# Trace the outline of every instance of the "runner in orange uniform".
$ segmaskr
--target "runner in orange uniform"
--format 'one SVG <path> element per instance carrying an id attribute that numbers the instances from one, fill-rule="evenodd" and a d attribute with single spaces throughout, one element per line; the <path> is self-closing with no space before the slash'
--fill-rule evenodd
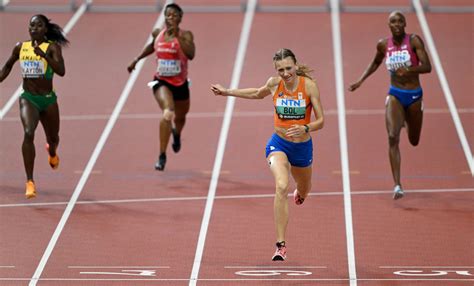
<path id="1" fill-rule="evenodd" d="M 276 230 L 276 250 L 271 260 L 277 261 L 286 260 L 286 248 L 285 235 L 288 222 L 288 205 L 287 198 L 289 191 L 289 179 L 291 174 L 296 183 L 296 188 L 293 193 L 294 202 L 299 206 L 303 203 L 311 189 L 312 166 L 313 156 L 313 147 L 310 132 L 316 131 L 322 128 L 324 123 L 323 109 L 321 105 L 319 91 L 316 83 L 309 74 L 311 70 L 307 67 L 298 63 L 292 51 L 288 49 L 281 49 L 273 56 L 273 64 L 279 76 L 269 78 L 266 84 L 259 88 L 228 89 L 218 84 L 211 85 L 211 90 L 215 95 L 224 96 L 231 96 L 249 99 L 261 99 L 273 94 L 274 112 L 274 133 L 269 140 L 266 147 L 266 157 L 275 181 L 274 217 Z M 315 113 L 316 120 L 311 121 L 311 110 Z"/>

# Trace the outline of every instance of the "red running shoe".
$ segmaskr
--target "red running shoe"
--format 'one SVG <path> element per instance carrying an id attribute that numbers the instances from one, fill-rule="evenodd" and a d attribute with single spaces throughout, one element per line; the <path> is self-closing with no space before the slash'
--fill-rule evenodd
<path id="1" fill-rule="evenodd" d="M 305 198 L 302 198 L 298 193 L 297 189 L 296 188 L 293 194 L 294 200 L 294 201 L 296 205 L 300 205 L 304 203 Z"/>
<path id="2" fill-rule="evenodd" d="M 286 245 L 284 241 L 280 242 L 277 242 L 276 245 L 277 248 L 272 258 L 272 261 L 282 261 L 286 260 L 286 254 L 287 250 L 286 249 Z"/>

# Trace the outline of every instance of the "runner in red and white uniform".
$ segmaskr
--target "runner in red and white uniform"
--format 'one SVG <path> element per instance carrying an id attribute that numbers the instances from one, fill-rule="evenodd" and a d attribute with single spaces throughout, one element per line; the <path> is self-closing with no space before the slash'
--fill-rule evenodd
<path id="1" fill-rule="evenodd" d="M 183 10 L 176 4 L 172 3 L 167 5 L 164 10 L 165 16 L 165 28 L 161 29 L 155 29 L 152 33 L 153 40 L 142 50 L 141 54 L 132 61 L 128 67 L 129 72 L 133 71 L 137 62 L 141 59 L 146 57 L 154 53 L 156 57 L 157 68 L 154 78 L 150 85 L 153 90 L 153 93 L 159 105 L 163 112 L 163 116 L 160 122 L 160 154 L 158 160 L 155 165 L 155 169 L 163 171 L 165 167 L 167 159 L 166 152 L 170 136 L 173 135 L 173 141 L 172 148 L 174 152 L 179 152 L 181 145 L 181 133 L 185 124 L 186 116 L 190 107 L 189 84 L 187 76 L 188 64 L 188 60 L 192 60 L 195 55 L 195 47 L 193 35 L 190 31 L 183 30 L 179 28 L 183 15 Z"/>

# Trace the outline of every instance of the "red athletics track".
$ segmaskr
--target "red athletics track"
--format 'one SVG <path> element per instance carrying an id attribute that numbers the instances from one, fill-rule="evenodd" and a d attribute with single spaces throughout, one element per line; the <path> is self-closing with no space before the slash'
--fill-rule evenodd
<path id="1" fill-rule="evenodd" d="M 0 208 L 0 216 L 2 223 L 0 230 L 0 266 L 15 266 L 15 268 L 0 268 L 0 277 L 27 277 L 32 274 L 43 251 L 43 246 L 47 244 L 63 210 L 62 207 L 51 206 L 46 208 L 4 207 Z M 21 152 L 21 144 L 23 136 L 22 128 L 19 119 L 18 103 L 16 101 L 11 109 L 0 122 L 0 172 L 0 193 L 0 202 L 2 206 L 11 204 L 24 203 L 24 188 L 25 178 Z M 36 202 L 45 202 L 64 201 L 68 199 L 77 177 L 73 172 L 81 162 L 80 159 L 63 164 L 58 172 L 51 172 L 46 159 L 44 132 L 39 126 L 37 134 L 37 163 L 35 167 L 35 175 L 38 185 L 39 193 L 43 192 L 44 196 L 38 198 Z M 0 62 L 2 66 L 10 55 L 15 44 L 19 41 L 29 39 L 28 30 L 28 21 L 33 14 L 20 13 L 14 14 L 0 13 L 0 21 L 2 38 Z M 11 96 L 21 83 L 20 71 L 17 63 L 8 78 L 0 84 L 2 109 Z M 64 26 L 73 14 L 52 14 L 48 15 L 57 23 Z M 72 148 L 75 144 L 67 139 L 71 133 L 72 129 L 62 131 L 63 142 Z M 61 79 L 56 79 L 58 95 L 62 96 Z M 86 149 L 77 151 L 78 155 L 86 156 Z M 68 152 L 61 152 L 62 156 L 67 160 Z M 8 282 L 7 285 L 15 285 L 14 282 Z M 15 284 L 24 286 L 24 282 Z M 68 125 L 65 121 L 63 127 Z"/>
<path id="2" fill-rule="evenodd" d="M 104 14 L 87 14 L 80 21 L 69 36 L 72 46 L 64 51 L 66 62 L 67 76 L 63 79 L 57 77 L 55 86 L 59 97 L 62 116 L 61 145 L 59 151 L 62 161 L 58 174 L 48 170 L 43 146 L 42 131 L 38 129 L 37 148 L 36 178 L 39 194 L 36 203 L 47 202 L 67 202 L 78 181 L 80 176 L 105 125 L 105 120 L 91 120 L 98 114 L 106 118 L 112 110 L 128 77 L 127 70 L 118 68 L 116 64 L 123 62 L 125 68 L 134 50 L 119 48 L 126 43 L 136 43 L 137 47 L 141 47 L 149 33 L 147 29 L 155 23 L 152 15 L 148 22 L 143 21 L 143 14 L 127 14 L 127 21 L 123 20 L 122 15 Z M 2 231 L 2 245 L 6 246 L 2 252 L 2 265 L 14 265 L 14 269 L 2 269 L 2 277 L 30 278 L 39 261 L 64 210 L 64 205 L 58 206 L 42 206 L 27 208 L 2 208 L 2 218 L 8 218 L 8 231 Z M 10 172 L 18 175 L 2 179 L 2 192 L 9 192 L 2 199 L 3 204 L 24 203 L 22 167 L 19 147 L 21 140 L 21 126 L 19 121 L 10 122 L 7 117 L 2 123 L 2 130 L 11 135 L 9 142 L 18 142 L 7 147 L 11 151 L 2 153 L 2 162 L 16 162 L 4 167 L 13 168 Z M 11 113 L 12 118 L 18 118 L 16 107 Z M 24 25 L 16 25 L 11 28 L 26 29 Z M 56 253 L 67 255 L 67 251 L 63 253 L 60 249 Z M 128 35 L 125 42 L 123 35 Z M 136 27 L 132 23 L 141 24 Z M 23 281 L 16 285 L 24 285 Z M 107 41 L 103 39 L 107 34 Z M 74 239 L 81 239 L 80 235 Z"/>
<path id="3" fill-rule="evenodd" d="M 442 270 L 470 270 L 474 264 L 472 253 L 472 223 L 474 183 L 451 118 L 434 67 L 431 74 L 421 76 L 424 93 L 425 115 L 420 145 L 414 148 L 409 145 L 404 130 L 401 137 L 402 179 L 407 193 L 405 199 L 395 202 L 390 199 L 392 181 L 387 152 L 388 146 L 385 130 L 383 108 L 389 79 L 382 65 L 379 71 L 366 81 L 355 94 L 346 93 L 347 109 L 362 110 L 367 109 L 366 115 L 349 115 L 347 119 L 352 191 L 377 191 L 376 195 L 352 195 L 357 272 L 360 285 L 415 285 L 463 285 L 473 283 L 454 279 L 471 278 L 451 272 L 447 275 L 426 278 L 426 273 Z M 458 28 L 468 25 L 472 16 L 450 15 L 430 15 L 428 19 L 447 76 L 453 91 L 453 95 L 460 108 L 472 108 L 472 102 L 462 90 L 468 90 L 472 85 L 470 81 L 472 70 L 458 69 L 463 58 L 472 58 L 472 49 L 461 47 L 470 43 L 469 31 L 461 32 Z M 351 45 L 344 45 L 345 78 L 346 84 L 357 79 L 374 55 L 377 40 L 389 34 L 386 14 L 365 15 L 363 22 L 358 15 L 343 14 L 342 19 L 342 38 Z M 407 16 L 407 32 L 415 33 L 424 38 L 415 14 L 410 12 Z M 454 57 L 450 35 L 460 32 L 455 38 L 460 47 L 456 51 L 457 63 L 449 61 Z M 402 276 L 394 272 L 406 270 L 421 270 L 420 275 Z M 472 129 L 472 114 L 462 116 L 465 129 Z M 434 279 L 427 281 L 402 281 L 409 278 L 416 279 Z M 388 279 L 391 281 L 364 281 L 364 279 Z M 454 20 L 458 26 L 442 27 Z M 417 193 L 416 190 L 431 190 L 425 193 Z M 469 192 L 455 191 L 464 188 Z M 438 35 L 440 29 L 445 32 Z"/>
<path id="4" fill-rule="evenodd" d="M 253 112 L 253 116 L 238 117 L 233 118 L 223 165 L 223 173 L 216 195 L 254 195 L 267 194 L 265 198 L 245 198 L 234 200 L 217 200 L 215 203 L 200 275 L 200 279 L 260 279 L 252 282 L 223 281 L 199 283 L 203 285 L 266 285 L 308 285 L 316 283 L 315 279 L 333 278 L 348 279 L 347 267 L 342 196 L 318 196 L 310 197 L 301 208 L 290 204 L 290 220 L 287 239 L 288 251 L 288 260 L 284 263 L 274 263 L 270 260 L 274 250 L 275 237 L 273 219 L 273 204 L 274 182 L 265 160 L 265 144 L 272 132 L 273 122 L 271 97 L 258 101 L 236 100 L 235 113 Z M 320 133 L 315 133 L 313 137 L 315 149 L 314 158 L 314 192 L 335 193 L 341 191 L 340 164 L 337 119 L 334 113 L 336 102 L 333 89 L 334 77 L 331 37 L 330 14 L 255 14 L 240 87 L 254 87 L 263 85 L 269 77 L 275 74 L 272 64 L 272 56 L 281 47 L 287 47 L 293 50 L 299 60 L 315 69 L 315 75 L 320 86 L 322 104 L 327 112 L 325 127 Z M 270 276 L 243 276 L 234 274 L 239 271 L 268 271 L 271 266 L 279 268 L 269 270 L 308 271 L 313 274 L 301 277 L 284 275 Z M 224 239 L 227 255 L 222 257 Z M 229 231 L 229 226 L 232 226 L 232 235 L 226 235 Z M 317 281 L 318 285 L 328 285 L 323 282 Z M 347 282 L 339 282 L 339 285 L 347 285 Z M 304 281 L 299 279 L 312 279 Z"/>
<path id="5" fill-rule="evenodd" d="M 209 77 L 221 82 L 227 81 L 232 68 L 232 62 L 227 62 L 234 57 L 242 20 L 242 14 L 190 14 L 185 17 L 183 27 L 192 27 L 199 55 L 190 65 L 190 76 L 192 80 L 192 114 L 183 135 L 183 148 L 179 155 L 168 152 L 169 160 L 165 173 L 157 172 L 152 168 L 158 154 L 158 108 L 146 84 L 151 78 L 155 66 L 152 60 L 148 61 L 137 82 L 124 109 L 123 116 L 118 122 L 79 200 L 118 200 L 143 199 L 142 203 L 77 205 L 46 267 L 42 278 L 102 279 L 113 278 L 123 279 L 136 277 L 79 274 L 80 271 L 93 272 L 121 272 L 123 269 L 107 268 L 117 266 L 147 266 L 157 272 L 157 279 L 179 279 L 187 281 L 165 281 L 160 285 L 184 285 L 189 280 L 203 209 L 203 200 L 180 201 L 179 197 L 206 197 L 222 116 L 215 116 L 214 112 L 222 112 L 226 101 L 212 100 L 209 91 Z M 111 61 L 117 71 L 127 76 L 126 67 L 130 61 L 142 48 L 147 35 L 143 33 L 134 40 L 121 41 L 121 59 Z M 145 14 L 131 20 L 136 27 L 130 27 L 130 31 L 140 29 L 150 32 L 157 15 Z M 113 103 L 120 91 L 111 94 L 105 89 L 100 92 L 110 98 L 102 97 L 96 101 Z M 209 27 L 205 20 L 212 17 L 220 23 L 219 29 Z M 214 49 L 215 41 L 205 37 L 211 35 L 221 41 L 219 50 Z M 87 15 L 82 22 L 82 29 L 92 28 Z M 63 285 L 64 281 L 47 281 L 48 285 Z M 83 281 L 68 281 L 73 285 L 82 285 Z M 171 202 L 159 202 L 159 199 L 174 198 Z M 81 123 L 97 125 L 97 121 L 85 121 Z M 87 35 L 94 31 L 81 31 L 79 35 Z M 97 285 L 107 285 L 111 282 L 93 282 Z M 91 268 L 67 268 L 72 266 L 87 266 Z M 151 282 L 143 280 L 143 286 Z M 127 28 L 120 27 L 125 33 Z M 123 83 L 116 87 L 124 87 Z M 128 282 L 133 285 L 138 282 Z M 210 57 L 215 61 L 209 62 Z"/>
<path id="6" fill-rule="evenodd" d="M 226 99 L 213 97 L 209 92 L 209 84 L 216 81 L 229 86 L 243 14 L 185 14 L 183 28 L 191 28 L 196 38 L 197 58 L 190 65 L 192 104 L 188 124 L 183 135 L 183 149 L 178 155 L 168 152 L 169 160 L 165 173 L 157 173 L 152 168 L 157 155 L 158 108 L 145 85 L 153 71 L 154 64 L 148 60 L 79 200 L 83 201 L 130 200 L 76 206 L 42 275 L 41 285 L 188 285 L 204 204 L 200 197 L 206 197 Z M 382 106 L 388 80 L 382 71 L 378 71 L 356 94 L 346 94 L 347 109 L 365 113 L 364 109 L 376 110 L 375 115 L 347 115 L 352 191 L 386 191 L 375 195 L 365 194 L 352 196 L 353 201 L 357 274 L 360 279 L 397 279 L 392 270 L 378 267 L 391 265 L 460 266 L 474 265 L 465 256 L 472 247 L 465 236 L 470 228 L 466 223 L 472 213 L 472 196 L 465 192 L 445 193 L 410 193 L 411 189 L 472 188 L 472 179 L 465 173 L 467 166 L 449 114 L 430 114 L 429 108 L 447 109 L 435 72 L 422 77 L 427 111 L 421 145 L 415 149 L 402 145 L 402 156 L 409 158 L 403 164 L 404 177 L 408 196 L 395 204 L 390 198 L 391 179 L 388 164 Z M 318 281 L 317 285 L 348 285 L 347 263 L 338 138 L 330 14 L 284 14 L 298 27 L 315 27 L 311 38 L 300 30 L 294 31 L 296 41 L 282 36 L 294 26 L 281 22 L 283 14 L 256 14 L 254 21 L 240 86 L 259 86 L 274 72 L 270 63 L 274 51 L 284 44 L 293 49 L 300 60 L 315 68 L 326 114 L 326 127 L 313 137 L 315 149 L 314 188 L 315 194 L 301 207 L 290 206 L 290 223 L 288 231 L 289 259 L 280 269 L 297 269 L 290 266 L 323 266 L 327 268 L 310 268 L 310 279 L 340 279 L 344 281 Z M 150 14 L 85 14 L 69 36 L 74 45 L 65 52 L 68 74 L 64 79 L 56 79 L 55 86 L 61 97 L 62 124 L 61 167 L 58 173 L 53 173 L 40 163 L 42 150 L 38 150 L 36 174 L 41 187 L 38 202 L 64 202 L 68 200 L 93 149 L 128 77 L 125 67 L 141 48 L 157 16 Z M 311 285 L 315 281 L 276 281 L 281 277 L 270 277 L 271 281 L 224 281 L 219 279 L 241 279 L 234 272 L 256 268 L 225 268 L 225 266 L 269 266 L 274 237 L 271 197 L 230 199 L 219 197 L 215 202 L 199 276 L 201 285 Z M 1 277 L 31 277 L 65 206 L 3 207 L 3 204 L 22 203 L 22 166 L 16 142 L 21 142 L 21 127 L 16 109 L 1 123 L 2 133 L 8 125 L 17 138 L 0 153 L 17 162 L 8 172 L 15 175 L 2 180 L 2 194 L 5 182 L 12 191 L 2 205 L 2 217 L 8 217 L 4 233 L 11 233 L 1 252 L 0 265 L 17 265 L 14 269 L 0 269 Z M 273 180 L 263 158 L 264 146 L 271 131 L 271 102 L 267 99 L 253 102 L 237 100 L 217 192 L 217 196 L 242 195 L 273 195 Z M 389 32 L 385 25 L 371 25 L 378 30 L 368 32 L 360 18 L 349 14 L 342 17 L 345 84 L 359 76 L 372 56 L 376 40 Z M 150 279 L 174 279 L 151 282 L 144 277 L 116 275 L 124 270 L 139 269 L 131 266 L 142 266 L 157 273 Z M 359 285 L 428 285 L 434 282 L 360 280 Z M 440 120 L 437 115 L 452 126 L 443 129 L 444 138 L 428 139 L 440 133 Z M 410 14 L 408 21 L 414 32 L 421 34 L 415 15 Z M 93 65 L 85 65 L 83 53 L 73 52 L 96 49 L 96 53 L 87 52 Z M 386 15 L 365 15 L 375 23 L 384 23 Z M 279 32 L 266 39 L 261 35 L 276 27 Z M 443 154 L 429 147 L 424 142 L 435 143 Z M 206 21 L 212 16 L 219 26 L 209 26 Z M 372 143 L 366 141 L 366 131 L 373 131 Z M 98 281 L 101 279 L 134 279 L 130 281 Z M 9 285 L 24 285 L 25 281 L 8 281 Z M 363 29 L 366 39 L 354 38 Z M 468 99 L 460 108 L 473 108 Z M 452 285 L 452 281 L 438 281 L 437 285 Z M 380 163 L 369 165 L 367 158 L 373 158 Z M 42 135 L 37 137 L 37 146 L 41 146 Z M 406 244 L 392 246 L 403 239 Z M 418 238 L 410 236 L 415 228 Z M 90 283 L 76 279 L 94 279 Z M 83 271 L 102 274 L 79 274 Z M 99 71 L 91 75 L 91 67 Z M 34 218 L 27 221 L 22 220 L 25 216 Z M 439 163 L 439 169 L 429 168 Z M 25 249 L 24 244 L 36 246 Z M 467 285 L 457 281 L 454 285 Z"/>

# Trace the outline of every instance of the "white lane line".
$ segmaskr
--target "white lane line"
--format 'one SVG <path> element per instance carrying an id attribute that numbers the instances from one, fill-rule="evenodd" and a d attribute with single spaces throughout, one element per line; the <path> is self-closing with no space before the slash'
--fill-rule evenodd
<path id="1" fill-rule="evenodd" d="M 437 74 L 447 102 L 461 144 L 468 164 L 471 171 L 471 174 L 474 178 L 474 160 L 473 155 L 465 134 L 450 88 L 438 53 L 427 21 L 421 4 L 419 0 L 414 0 L 413 4 L 419 21 L 426 41 L 429 49 L 431 53 L 433 62 L 437 72 Z"/>
<path id="2" fill-rule="evenodd" d="M 66 25 L 63 30 L 63 31 L 66 36 L 72 29 L 87 9 L 87 4 L 85 3 L 83 4 L 82 4 L 71 18 Z M 20 85 L 0 111 L 0 119 L 1 121 L 19 97 L 23 89 L 22 88 L 22 84 L 20 84 Z"/>
<path id="3" fill-rule="evenodd" d="M 296 269 L 302 268 L 303 269 L 324 269 L 328 267 L 326 266 L 295 266 L 287 265 L 283 265 L 281 266 L 224 266 L 224 268 L 229 269 L 274 269 L 283 269 L 287 268 Z"/>
<path id="4" fill-rule="evenodd" d="M 0 268 L 15 268 L 15 266 L 1 266 L 0 264 Z"/>
<path id="5" fill-rule="evenodd" d="M 348 269 L 350 282 L 350 286 L 357 286 L 357 278 L 355 258 L 354 240 L 352 214 L 350 181 L 349 170 L 349 165 L 347 137 L 345 111 L 344 92 L 343 70 L 342 59 L 342 49 L 340 25 L 340 20 L 339 1 L 335 0 L 331 0 L 331 16 L 335 71 L 338 114 L 339 138 L 340 143 L 341 163 L 344 198 L 344 208 L 346 235 L 347 254 L 348 262 Z"/>
<path id="6" fill-rule="evenodd" d="M 137 65 L 135 69 L 130 76 L 105 128 L 81 177 L 69 201 L 53 235 L 39 263 L 33 276 L 30 281 L 29 286 L 35 286 L 39 279 L 66 223 L 76 203 L 101 152 L 113 128 L 124 105 L 139 74 L 144 64 L 145 60 L 141 60 Z M 164 17 L 162 12 L 155 24 L 154 28 L 159 27 L 164 23 Z M 144 45 L 147 45 L 152 39 L 151 34 Z"/>
<path id="7" fill-rule="evenodd" d="M 180 197 L 158 198 L 129 199 L 117 200 L 107 200 L 85 201 L 77 201 L 76 204 L 79 205 L 102 204 L 111 204 L 134 203 L 166 202 L 194 201 L 195 200 L 206 200 L 208 197 L 201 196 L 197 197 Z M 474 188 L 468 188 L 464 189 L 431 189 L 407 190 L 408 193 L 442 193 L 465 192 L 474 192 Z M 69 202 L 47 202 L 43 203 L 34 203 L 12 204 L 0 204 L 0 208 L 15 207 L 27 207 L 48 206 L 65 205 Z M 269 194 L 241 195 L 215 196 L 215 199 L 244 199 L 267 198 L 274 198 L 274 193 Z M 386 191 L 380 190 L 376 191 L 352 191 L 351 195 L 368 195 L 393 194 L 391 190 Z M 310 196 L 338 196 L 343 195 L 343 192 L 323 192 L 313 193 L 315 192 L 307 194 Z M 287 196 L 291 197 L 292 193 Z"/>
<path id="8" fill-rule="evenodd" d="M 235 101 L 235 97 L 228 97 L 223 121 L 214 165 L 203 217 L 202 221 L 192 270 L 190 278 L 189 286 L 195 286 L 198 278 L 207 232 L 212 211 L 216 190 L 221 169 L 222 162 L 224 155 L 227 138 L 232 116 Z M 234 89 L 238 87 L 245 57 L 251 27 L 256 7 L 256 0 L 248 0 L 246 8 L 247 8 L 242 26 L 236 58 L 234 63 L 234 67 L 231 81 L 230 88 Z"/>
<path id="9" fill-rule="evenodd" d="M 474 266 L 379 266 L 379 268 L 417 268 L 430 269 L 451 268 L 474 268 Z"/>
<path id="10" fill-rule="evenodd" d="M 89 114 L 87 115 L 61 115 L 61 121 L 68 121 L 81 120 L 85 121 L 94 120 L 108 120 L 110 114 Z M 385 113 L 385 109 L 346 109 L 345 112 L 346 116 L 353 115 L 353 116 L 384 115 Z M 131 113 L 127 114 L 122 114 L 119 116 L 119 120 L 147 119 L 160 119 L 162 116 L 156 113 Z M 232 118 L 241 117 L 265 117 L 272 116 L 273 112 L 266 110 L 260 111 L 234 111 Z M 224 116 L 224 112 L 191 112 L 187 114 L 187 118 L 202 118 L 206 119 L 211 118 L 220 118 Z M 449 109 L 433 108 L 424 108 L 424 114 L 450 114 Z M 459 108 L 457 113 L 464 114 L 470 114 L 474 113 L 474 108 Z M 338 115 L 337 109 L 328 109 L 324 111 L 325 116 L 331 116 Z M 19 122 L 20 118 L 16 117 L 4 117 L 3 122 Z"/>
<path id="11" fill-rule="evenodd" d="M 196 281 L 205 281 L 216 282 L 220 281 L 224 282 L 255 281 L 350 281 L 346 278 L 275 278 L 231 278 L 227 279 L 223 278 L 217 278 L 209 279 L 203 278 Z M 109 278 L 42 278 L 41 281 L 132 281 L 136 282 L 159 281 L 168 281 L 172 282 L 185 281 L 189 281 L 189 278 L 171 278 L 167 279 L 163 278 L 148 279 L 140 278 L 127 279 Z M 448 281 L 455 282 L 474 281 L 474 279 L 467 279 L 461 278 L 457 279 L 445 278 L 441 279 L 437 278 L 370 278 L 359 278 L 358 281 L 423 281 L 440 282 Z M 26 281 L 30 278 L 0 278 L 0 281 Z"/>
<path id="12" fill-rule="evenodd" d="M 75 269 L 168 269 L 171 267 L 169 266 L 68 266 L 68 268 Z"/>

